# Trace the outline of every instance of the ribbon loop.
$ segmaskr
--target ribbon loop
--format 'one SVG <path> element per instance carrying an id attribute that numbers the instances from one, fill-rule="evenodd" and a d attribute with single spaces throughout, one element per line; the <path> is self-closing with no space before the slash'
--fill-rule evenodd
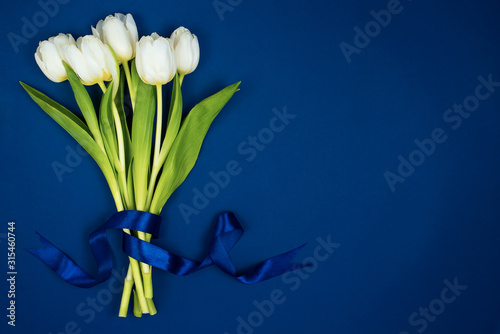
<path id="1" fill-rule="evenodd" d="M 244 230 L 232 212 L 225 212 L 218 217 L 215 229 L 210 244 L 208 254 L 202 262 L 187 259 L 123 232 L 123 250 L 127 255 L 145 263 L 179 276 L 185 276 L 214 264 L 229 275 L 246 284 L 256 283 L 282 274 L 288 271 L 299 269 L 309 265 L 293 263 L 293 259 L 304 245 L 285 253 L 268 259 L 259 263 L 245 273 L 238 274 L 229 253 L 241 236 Z M 110 277 L 113 266 L 111 249 L 107 239 L 106 230 L 111 229 L 127 229 L 145 232 L 152 234 L 154 239 L 158 237 L 161 223 L 161 217 L 147 212 L 129 210 L 116 213 L 105 223 L 90 235 L 89 243 L 98 267 L 98 275 L 94 278 L 73 262 L 68 256 L 39 234 L 36 233 L 45 249 L 26 249 L 32 254 L 43 262 L 67 282 L 76 286 L 86 288 L 94 286 L 105 281 Z"/>

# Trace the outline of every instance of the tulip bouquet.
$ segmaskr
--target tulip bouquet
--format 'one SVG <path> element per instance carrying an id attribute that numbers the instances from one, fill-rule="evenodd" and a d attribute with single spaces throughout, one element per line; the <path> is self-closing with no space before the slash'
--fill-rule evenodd
<path id="1" fill-rule="evenodd" d="M 184 27 L 177 28 L 168 39 L 155 33 L 139 40 L 137 28 L 132 15 L 116 14 L 98 22 L 92 29 L 93 34 L 75 39 L 69 34 L 60 34 L 40 43 L 35 55 L 36 62 L 44 74 L 54 82 L 69 81 L 84 121 L 56 101 L 24 83 L 20 83 L 35 102 L 73 137 L 94 159 L 102 171 L 111 191 L 118 211 L 129 210 L 143 211 L 158 215 L 171 194 L 184 180 L 195 164 L 204 138 L 213 120 L 238 89 L 238 82 L 205 99 L 192 108 L 183 120 L 182 114 L 183 108 L 181 88 L 185 76 L 196 69 L 199 59 L 199 46 L 197 37 Z M 156 314 L 156 309 L 153 300 L 152 267 L 129 256 L 130 263 L 124 285 L 119 314 L 122 318 L 127 315 L 130 299 L 133 291 L 134 315 L 139 316 L 145 313 Z M 85 86 L 89 86 L 98 84 L 102 93 L 98 113 Z M 164 119 L 163 86 L 172 81 L 168 118 Z M 124 228 L 125 232 L 148 243 L 151 239 L 151 234 Z"/>

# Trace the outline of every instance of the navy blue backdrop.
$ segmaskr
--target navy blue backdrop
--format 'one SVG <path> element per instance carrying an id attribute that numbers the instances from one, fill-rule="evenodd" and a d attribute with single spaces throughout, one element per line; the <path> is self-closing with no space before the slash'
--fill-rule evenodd
<path id="1" fill-rule="evenodd" d="M 500 333 L 500 208 L 500 131 L 499 1 L 378 0 L 374 1 L 247 1 L 243 0 L 187 1 L 3 0 L 1 21 L 0 199 L 0 314 L 2 333 L 139 333 L 330 333 L 439 334 Z M 185 278 L 154 271 L 155 300 L 159 313 L 153 317 L 119 319 L 117 315 L 126 260 L 120 249 L 120 234 L 109 233 L 115 252 L 115 277 L 92 289 L 80 289 L 67 284 L 22 248 L 39 247 L 34 230 L 47 237 L 89 271 L 95 270 L 86 237 L 116 211 L 101 171 L 72 138 L 30 100 L 17 81 L 23 80 L 76 111 L 69 83 L 53 84 L 39 71 L 33 56 L 39 41 L 62 32 L 79 36 L 91 33 L 90 26 L 113 12 L 133 13 L 141 36 L 155 32 L 167 36 L 182 24 L 198 35 L 202 54 L 198 69 L 185 78 L 183 89 L 186 109 L 227 85 L 242 80 L 241 89 L 212 124 L 195 168 L 168 202 L 162 214 L 164 223 L 158 245 L 190 258 L 203 259 L 215 216 L 225 210 L 233 210 L 247 231 L 231 254 L 239 269 L 308 242 L 298 259 L 313 262 L 313 267 L 254 285 L 244 285 L 212 267 Z M 9 222 L 14 220 L 16 244 L 15 327 L 8 325 L 9 297 L 7 251 Z M 239 171 L 202 201 L 199 197 L 232 160 L 237 162 Z M 89 90 L 98 99 L 96 86 Z"/>

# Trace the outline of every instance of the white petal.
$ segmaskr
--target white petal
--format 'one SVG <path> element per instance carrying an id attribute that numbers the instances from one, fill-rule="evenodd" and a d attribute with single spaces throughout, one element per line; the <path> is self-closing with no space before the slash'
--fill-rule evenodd
<path id="1" fill-rule="evenodd" d="M 95 29 L 92 25 L 91 28 L 93 36 L 102 40 L 99 33 L 96 28 Z"/>
<path id="2" fill-rule="evenodd" d="M 131 38 L 131 42 L 132 42 L 134 46 L 136 41 L 137 43 L 138 39 L 138 34 L 137 27 L 132 15 L 127 13 L 125 21 L 125 25 L 127 29 L 129 32 Z"/>
<path id="3" fill-rule="evenodd" d="M 104 20 L 100 20 L 97 24 L 95 29 L 92 29 L 94 36 L 96 33 L 100 40 L 104 42 L 102 43 L 106 43 L 106 42 L 104 38 L 103 29 Z M 95 33 L 94 31 L 95 30 Z"/>
<path id="4" fill-rule="evenodd" d="M 70 34 L 69 33 L 67 34 L 68 38 L 68 44 L 73 44 L 74 46 L 75 42 L 74 37 Z"/>
<path id="5" fill-rule="evenodd" d="M 111 77 L 106 80 L 107 81 L 111 80 L 112 79 L 115 83 L 113 87 L 113 93 L 115 96 L 119 87 L 120 75 L 118 62 L 117 61 L 110 47 L 106 45 L 105 44 L 103 49 L 106 56 L 107 67 L 108 67 Z"/>
<path id="6" fill-rule="evenodd" d="M 75 41 L 72 35 L 70 34 L 66 34 L 60 33 L 60 34 L 54 37 L 49 38 L 49 42 L 55 45 L 57 48 L 59 55 L 62 60 L 65 60 L 64 51 L 64 47 L 71 44 L 75 45 Z"/>
<path id="7" fill-rule="evenodd" d="M 200 55 L 200 50 L 198 40 L 196 35 L 193 35 L 194 37 L 192 41 L 191 40 L 191 45 L 193 57 L 193 61 L 192 63 L 190 72 L 193 72 L 197 67 L 199 63 Z"/>
<path id="8" fill-rule="evenodd" d="M 103 80 L 103 71 L 92 58 L 87 57 L 75 46 L 69 45 L 65 50 L 66 56 L 69 64 L 84 83 L 88 85 L 95 84 Z"/>
<path id="9" fill-rule="evenodd" d="M 99 66 L 105 70 L 107 69 L 107 65 L 106 56 L 103 49 L 103 43 L 98 39 L 91 35 L 89 35 L 84 37 L 84 42 L 81 47 L 81 50 L 85 56 L 92 58 Z M 109 73 L 109 69 L 107 72 Z"/>
<path id="10" fill-rule="evenodd" d="M 136 43 L 136 57 L 135 59 L 136 69 L 142 81 L 148 83 L 145 78 L 145 70 L 144 66 L 148 61 L 147 56 L 143 51 L 145 47 L 146 42 L 144 36 L 140 41 Z"/>
<path id="11" fill-rule="evenodd" d="M 67 77 L 67 75 L 58 52 L 57 47 L 53 44 L 47 41 L 43 41 L 37 50 L 37 54 L 40 61 L 44 63 L 45 70 L 44 74 L 51 80 L 57 82 L 64 81 Z M 44 71 L 42 67 L 40 68 Z"/>
<path id="12" fill-rule="evenodd" d="M 160 38 L 154 41 L 153 48 L 153 56 L 152 63 L 154 67 L 157 80 L 163 84 L 167 83 L 169 80 L 171 68 L 170 63 L 171 65 L 170 59 L 172 55 L 170 51 L 170 43 L 164 38 Z"/>
<path id="13" fill-rule="evenodd" d="M 144 43 L 141 46 L 141 61 L 140 61 L 142 73 L 140 73 L 141 79 L 145 82 L 149 84 L 156 84 L 154 62 L 155 55 L 153 53 L 153 45 L 152 41 L 149 41 L 150 37 L 145 39 Z"/>
<path id="14" fill-rule="evenodd" d="M 79 37 L 76 42 L 76 45 L 80 50 L 82 46 L 83 37 Z"/>
<path id="15" fill-rule="evenodd" d="M 191 36 L 187 34 L 182 34 L 178 40 L 178 42 L 175 47 L 175 51 L 177 63 L 177 69 L 180 74 L 186 74 L 190 73 L 192 62 L 193 64 L 193 55 L 191 49 Z"/>
<path id="16" fill-rule="evenodd" d="M 126 18 L 126 16 L 124 14 L 120 13 L 115 13 L 115 17 L 124 23 Z"/>
<path id="17" fill-rule="evenodd" d="M 134 50 L 130 40 L 129 33 L 122 22 L 118 19 L 112 17 L 107 20 L 103 26 L 103 33 L 107 44 L 111 46 L 116 55 L 118 60 L 121 62 L 130 60 L 134 55 Z"/>
<path id="18" fill-rule="evenodd" d="M 136 56 L 135 61 L 136 69 L 140 77 L 140 72 L 141 74 L 143 70 L 142 67 L 142 60 L 143 56 L 142 55 L 141 46 L 140 42 L 137 42 L 136 45 Z"/>
<path id="19" fill-rule="evenodd" d="M 35 53 L 35 60 L 39 67 L 42 71 L 51 81 L 56 82 L 60 82 L 65 80 L 67 78 L 59 78 L 54 76 L 50 73 L 48 71 L 45 65 L 41 59 L 40 56 L 39 52 Z"/>
<path id="20" fill-rule="evenodd" d="M 182 26 L 181 26 L 175 30 L 172 34 L 170 38 L 172 39 L 174 43 L 174 47 L 176 46 L 180 37 L 181 36 L 185 34 L 191 34 L 189 30 L 189 29 L 186 28 Z"/>

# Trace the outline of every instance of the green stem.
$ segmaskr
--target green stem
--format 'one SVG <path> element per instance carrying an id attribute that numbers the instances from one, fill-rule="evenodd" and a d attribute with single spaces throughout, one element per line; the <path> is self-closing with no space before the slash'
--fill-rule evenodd
<path id="1" fill-rule="evenodd" d="M 152 298 L 153 296 L 153 292 L 151 270 L 151 266 L 145 263 L 140 262 L 140 269 L 142 274 L 142 278 L 144 289 L 144 296 L 147 298 Z M 138 231 L 137 230 L 137 235 L 139 239 L 145 241 L 150 242 L 151 236 L 150 234 L 144 232 Z"/>
<path id="2" fill-rule="evenodd" d="M 130 262 L 128 272 L 125 281 L 119 313 L 119 317 L 126 317 L 128 309 L 132 287 L 135 285 L 134 294 L 134 314 L 136 314 L 138 308 L 144 313 L 149 313 L 148 303 L 145 297 L 140 268 L 139 263 L 136 259 L 129 257 Z M 123 135 L 123 129 L 116 105 L 113 101 L 112 108 L 116 128 L 119 151 L 119 166 L 117 166 L 118 175 L 122 184 L 122 189 L 125 200 L 126 207 L 129 208 L 134 205 L 132 205 L 128 190 L 125 173 L 125 153 Z M 124 207 L 121 194 L 113 193 L 117 208 L 118 211 L 123 211 Z M 104 94 L 106 91 L 106 87 L 102 81 L 98 83 Z M 129 229 L 123 229 L 124 232 L 129 234 L 131 233 Z"/>
<path id="3" fill-rule="evenodd" d="M 176 137 L 179 129 L 182 116 L 182 110 L 177 110 L 177 108 L 172 109 L 172 104 L 171 106 L 171 114 L 169 114 L 167 129 L 164 142 L 159 154 L 154 156 L 153 164 L 146 203 L 146 207 L 148 211 L 153 210 L 152 213 L 158 214 L 161 209 L 157 210 L 151 207 L 153 197 L 157 178 L 161 168 Z M 183 81 L 184 75 L 179 74 L 179 86 L 181 86 Z M 177 115 L 174 115 L 176 112 L 181 114 Z M 157 107 L 160 108 L 160 105 Z"/>
<path id="4" fill-rule="evenodd" d="M 126 208 L 127 210 L 131 210 L 135 209 L 135 207 L 130 195 L 127 184 L 126 175 L 125 177 L 125 172 L 122 167 L 123 166 L 117 166 L 117 170 L 119 179 L 119 184 L 121 185 L 121 189 Z"/>
<path id="5" fill-rule="evenodd" d="M 119 313 L 119 317 L 125 317 L 127 316 L 130 298 L 134 282 L 132 274 L 132 269 L 130 263 L 129 265 L 127 275 L 124 282 L 124 286 L 122 296 Z M 135 299 L 136 298 L 134 294 L 134 301 Z M 134 310 L 135 308 L 135 303 L 134 305 Z M 134 293 L 135 295 L 135 290 Z"/>
<path id="6" fill-rule="evenodd" d="M 124 210 L 124 208 L 121 196 L 119 193 L 112 193 L 113 197 L 115 201 L 115 204 L 117 208 L 118 213 L 119 212 Z M 117 189 L 118 191 L 118 186 Z M 116 183 L 116 180 L 115 181 Z"/>
<path id="7" fill-rule="evenodd" d="M 152 172 L 149 184 L 147 197 L 146 202 L 146 207 L 149 209 L 150 204 L 154 193 L 156 182 L 157 177 L 162 164 L 163 163 L 159 161 L 160 159 L 161 140 L 162 126 L 163 103 L 162 98 L 162 85 L 157 85 L 157 115 L 156 134 L 154 152 L 153 165 Z"/>
<path id="8" fill-rule="evenodd" d="M 142 312 L 147 313 L 149 312 L 142 285 L 141 273 L 139 265 L 137 260 L 129 257 L 130 262 L 128 272 L 125 280 L 119 314 L 120 317 L 126 317 L 130 300 L 130 296 L 133 285 L 135 284 L 136 288 L 134 292 L 134 299 L 139 300 L 136 304 L 140 306 Z M 125 156 L 123 138 L 123 130 L 116 105 L 114 101 L 112 106 L 116 129 L 119 149 L 119 159 L 120 165 L 117 167 L 118 175 L 122 184 L 122 189 L 125 200 L 127 209 L 132 205 L 130 199 L 125 174 Z M 121 194 L 113 194 L 118 211 L 123 211 L 124 207 Z M 104 93 L 107 89 L 102 81 L 99 84 Z M 124 232 L 130 234 L 130 229 L 123 229 Z"/>
<path id="9" fill-rule="evenodd" d="M 119 152 L 119 161 L 124 172 L 125 170 L 125 153 L 124 148 L 123 131 L 121 122 L 116 105 L 113 101 L 112 107 L 114 120 L 115 120 L 115 123 L 117 135 L 118 144 Z"/>
<path id="10" fill-rule="evenodd" d="M 151 266 L 144 263 L 141 263 L 142 275 L 144 286 L 144 293 L 147 300 L 152 299 L 153 297 L 153 293 L 152 272 L 152 268 Z M 143 240 L 149 243 L 151 241 L 152 235 L 148 233 L 140 232 L 141 233 L 139 237 Z M 150 311 L 151 313 L 151 309 L 150 307 Z"/>
<path id="11" fill-rule="evenodd" d="M 123 64 L 125 74 L 127 81 L 128 87 L 132 105 L 132 108 L 135 109 L 135 102 L 136 96 L 135 87 L 133 87 L 133 85 L 131 77 L 130 68 L 127 60 Z"/>
<path id="12" fill-rule="evenodd" d="M 105 82 L 100 81 L 99 83 L 98 81 L 98 84 L 104 94 L 106 91 L 106 87 L 104 83 Z"/>
<path id="13" fill-rule="evenodd" d="M 139 302 L 136 291 L 135 290 L 133 291 L 134 295 L 134 303 L 133 312 L 136 317 L 142 317 L 142 312 L 140 307 Z"/>
<path id="14" fill-rule="evenodd" d="M 154 151 L 153 166 L 153 171 L 150 179 L 146 204 L 150 202 L 154 191 L 156 180 L 157 175 L 159 171 L 158 167 L 159 163 L 159 158 L 161 146 L 162 124 L 163 105 L 162 96 L 162 85 L 156 85 L 157 95 L 157 111 L 156 130 Z M 145 294 L 147 298 L 153 298 L 152 283 L 151 272 L 151 268 L 148 264 L 142 263 L 141 264 L 145 288 Z M 143 232 L 139 232 L 138 235 L 141 240 L 145 240 L 150 241 L 151 236 Z"/>
<path id="15" fill-rule="evenodd" d="M 161 145 L 162 125 L 163 104 L 162 99 L 162 85 L 160 84 L 156 86 L 157 92 L 157 116 L 156 131 L 156 135 L 154 153 L 154 162 L 157 162 L 160 152 Z"/>
<path id="16" fill-rule="evenodd" d="M 144 287 L 144 291 L 146 299 L 152 299 L 153 297 L 153 291 L 152 276 L 152 272 L 151 267 L 144 263 L 140 263 L 143 267 L 142 275 L 143 279 Z M 149 268 L 146 269 L 150 271 L 145 273 L 144 269 L 144 265 L 145 265 Z"/>
<path id="17" fill-rule="evenodd" d="M 135 259 L 131 257 L 129 257 L 130 264 L 132 269 L 132 275 L 134 280 L 135 288 L 137 295 L 140 307 L 141 307 L 142 313 L 149 313 L 149 309 L 147 303 L 144 293 L 143 283 L 142 282 L 141 271 L 139 266 L 139 262 Z M 128 229 L 123 229 L 124 232 L 130 234 L 130 230 Z"/>
<path id="18" fill-rule="evenodd" d="M 126 177 L 125 158 L 125 151 L 123 135 L 123 130 L 121 122 L 116 104 L 113 101 L 112 107 L 114 120 L 115 122 L 117 136 L 119 155 L 119 166 L 116 166 L 119 178 L 122 184 L 122 189 L 125 200 L 129 207 L 129 210 L 132 206 L 131 199 L 128 189 Z"/>
<path id="19" fill-rule="evenodd" d="M 84 117 L 87 122 L 88 125 L 94 139 L 103 152 L 106 153 L 106 152 L 101 134 L 95 113 L 94 112 L 92 116 L 90 116 L 91 119 L 95 119 L 95 121 L 90 121 L 90 119 L 86 117 L 85 113 L 84 112 Z M 99 82 L 99 86 L 102 88 L 104 93 L 106 89 L 106 88 L 103 82 Z M 82 112 L 83 114 L 83 108 L 82 110 L 81 108 Z"/>
<path id="20" fill-rule="evenodd" d="M 116 191 L 112 191 L 112 194 L 116 204 L 118 212 L 119 211 L 123 211 L 124 208 L 123 205 L 121 194 L 119 193 L 119 184 L 118 180 L 115 179 L 115 181 L 118 186 L 118 187 L 113 187 L 117 190 Z M 115 120 L 115 123 L 117 123 L 117 132 L 119 143 L 121 138 L 122 145 L 123 147 L 123 139 L 121 129 L 121 123 L 119 117 L 117 118 L 118 113 L 116 109 L 116 106 L 113 102 L 113 112 Z M 105 93 L 107 89 L 104 83 L 104 82 L 101 81 L 97 83 L 103 92 L 103 94 Z M 106 151 L 102 145 L 103 152 L 107 155 Z M 118 131 L 118 126 L 120 129 L 120 131 Z M 116 111 L 116 116 L 115 113 L 115 109 Z M 115 192 L 118 191 L 118 193 Z M 109 161 L 109 156 L 108 159 Z M 126 182 L 125 185 L 126 187 Z"/>
<path id="21" fill-rule="evenodd" d="M 149 313 L 148 303 L 145 298 L 142 284 L 141 273 L 139 265 L 137 260 L 131 257 L 129 257 L 130 264 L 124 284 L 124 289 L 121 302 L 119 316 L 122 317 L 126 315 L 128 308 L 130 297 L 130 293 L 129 289 L 131 289 L 130 284 L 130 280 L 132 277 L 132 283 L 135 284 L 138 296 L 139 304 L 143 313 Z M 120 194 L 119 196 L 114 196 L 116 205 L 118 211 L 123 211 L 124 209 Z M 124 232 L 130 234 L 130 229 L 123 229 Z"/>
<path id="22" fill-rule="evenodd" d="M 157 177 L 160 169 L 154 162 L 153 165 L 152 172 L 149 184 L 147 197 L 146 201 L 146 205 L 148 211 L 152 200 L 153 195 Z"/>
<path id="23" fill-rule="evenodd" d="M 155 315 L 157 312 L 155 305 L 152 299 L 150 298 L 148 298 L 147 301 L 150 312 L 150 315 Z"/>

